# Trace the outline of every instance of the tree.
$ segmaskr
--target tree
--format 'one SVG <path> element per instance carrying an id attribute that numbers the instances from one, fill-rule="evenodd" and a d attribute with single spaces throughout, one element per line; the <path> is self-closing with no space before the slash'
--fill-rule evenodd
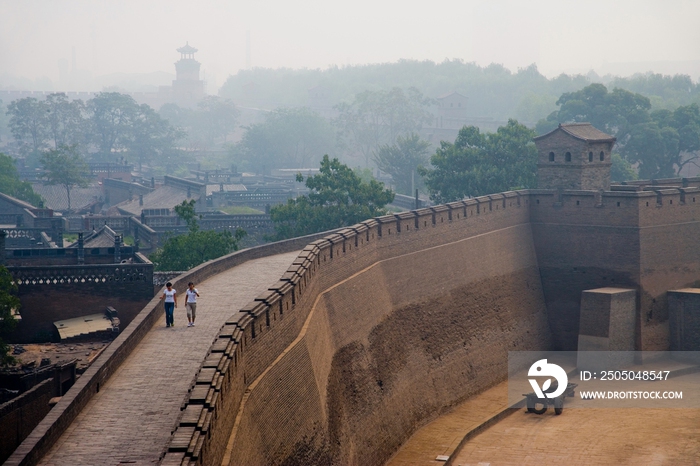
<path id="1" fill-rule="evenodd" d="M 428 151 L 430 144 L 426 141 L 421 140 L 419 135 L 412 133 L 405 137 L 399 135 L 396 139 L 396 143 L 392 145 L 386 144 L 381 146 L 374 157 L 374 161 L 379 169 L 391 175 L 396 187 L 396 191 L 402 194 L 409 195 L 413 195 L 413 190 L 421 179 L 417 171 L 418 167 L 426 164 L 429 158 Z"/>
<path id="2" fill-rule="evenodd" d="M 253 125 L 247 128 L 237 149 L 241 157 L 245 158 L 258 173 L 268 174 L 272 168 L 308 168 L 309 164 L 316 164 L 319 156 L 324 153 L 334 153 L 336 146 L 336 137 L 333 127 L 323 118 L 311 109 L 303 108 L 283 108 L 267 114 L 263 123 Z"/>
<path id="3" fill-rule="evenodd" d="M 75 146 L 61 146 L 57 149 L 53 149 L 44 153 L 41 158 L 41 163 L 45 170 L 46 185 L 61 185 L 66 189 L 69 211 L 71 208 L 71 200 L 70 196 L 71 190 L 75 187 L 87 187 L 89 179 L 89 167 L 82 157 L 77 151 Z"/>
<path id="4" fill-rule="evenodd" d="M 233 102 L 229 99 L 224 99 L 217 96 L 207 96 L 199 102 L 194 117 L 196 121 L 196 126 L 206 137 L 207 141 L 210 145 L 214 143 L 214 138 L 223 138 L 225 143 L 228 135 L 235 130 L 235 126 L 239 113 Z"/>
<path id="5" fill-rule="evenodd" d="M 143 172 L 143 163 L 150 163 L 156 160 L 162 161 L 177 151 L 176 144 L 184 135 L 182 130 L 174 128 L 167 120 L 162 118 L 149 105 L 141 104 L 133 114 L 132 126 L 129 137 L 124 137 L 123 141 L 128 149 L 130 158 L 135 159 L 139 166 L 139 171 Z"/>
<path id="6" fill-rule="evenodd" d="M 215 259 L 234 251 L 238 250 L 240 241 L 247 233 L 239 227 L 233 234 L 227 230 L 220 232 L 211 230 L 207 231 L 200 231 L 195 210 L 195 200 L 189 200 L 175 207 L 176 213 L 188 223 L 189 232 L 184 235 L 168 237 L 161 248 L 151 255 L 150 259 L 154 264 L 156 270 L 163 271 L 181 271 L 188 270 L 204 262 Z"/>
<path id="7" fill-rule="evenodd" d="M 13 312 L 19 310 L 20 306 L 20 302 L 16 295 L 17 291 L 17 287 L 10 273 L 4 266 L 0 266 L 0 367 L 4 367 L 13 364 L 16 360 L 11 356 L 9 345 L 2 339 L 14 329 L 16 322 Z"/>
<path id="8" fill-rule="evenodd" d="M 44 101 L 40 101 L 31 97 L 15 100 L 8 105 L 8 115 L 10 115 L 9 125 L 11 133 L 19 146 L 20 153 L 25 156 L 32 154 L 38 154 L 40 150 L 44 148 L 47 135 L 47 107 Z"/>
<path id="9" fill-rule="evenodd" d="M 287 204 L 274 206 L 271 210 L 271 217 L 275 225 L 276 234 L 275 239 L 282 239 L 295 237 L 355 224 L 366 219 L 386 214 L 384 206 L 394 199 L 393 191 L 384 188 L 383 184 L 373 180 L 368 183 L 361 180 L 348 166 L 341 164 L 337 158 L 329 159 L 328 155 L 324 155 L 320 168 L 320 173 L 307 178 L 305 184 L 312 191 L 307 195 L 288 200 Z M 304 181 L 303 175 L 297 174 L 297 181 Z"/>
<path id="10" fill-rule="evenodd" d="M 98 159 L 109 161 L 113 150 L 127 149 L 132 140 L 134 125 L 138 118 L 139 106 L 132 97 L 116 92 L 101 92 L 87 102 L 86 107 L 89 114 L 89 123 L 92 142 L 97 146 L 98 151 L 95 155 Z"/>
<path id="11" fill-rule="evenodd" d="M 42 197 L 35 193 L 30 183 L 21 180 L 17 172 L 14 159 L 0 152 L 0 192 L 14 197 L 27 202 L 37 207 L 43 207 L 43 202 Z"/>
<path id="12" fill-rule="evenodd" d="M 535 187 L 536 175 L 537 152 L 532 139 L 536 133 L 514 120 L 509 120 L 506 126 L 499 127 L 496 133 L 481 134 L 478 128 L 470 126 L 461 129 L 454 144 L 443 141 L 441 146 L 431 158 L 432 169 L 421 168 L 420 172 L 433 200 L 442 203 L 458 200 L 468 196 L 475 196 L 501 192 L 514 189 Z"/>
<path id="13" fill-rule="evenodd" d="M 54 150 L 60 146 L 75 145 L 82 143 L 85 135 L 85 106 L 82 100 L 69 101 L 66 93 L 52 93 L 47 96 L 45 102 L 47 117 L 47 131 L 53 142 Z"/>
<path id="14" fill-rule="evenodd" d="M 431 121 L 433 117 L 427 108 L 432 104 L 432 100 L 423 96 L 416 88 L 410 88 L 405 92 L 400 88 L 396 87 L 388 91 L 365 91 L 356 95 L 352 103 L 341 103 L 335 107 L 339 114 L 335 122 L 351 152 L 364 157 L 365 166 L 369 166 L 372 155 L 378 151 L 381 144 L 394 144 L 397 136 L 420 131 L 423 125 Z"/>
<path id="15" fill-rule="evenodd" d="M 611 153 L 611 160 L 612 164 L 611 169 L 611 180 L 614 182 L 619 182 L 638 179 L 638 175 L 636 171 L 629 162 L 622 157 L 617 153 Z"/>
<path id="16" fill-rule="evenodd" d="M 539 132 L 546 132 L 560 123 L 589 121 L 596 127 L 617 137 L 616 149 L 628 163 L 637 167 L 640 177 L 646 179 L 672 177 L 677 176 L 685 165 L 698 163 L 700 147 L 700 109 L 696 103 L 678 107 L 673 111 L 663 109 L 650 112 L 651 104 L 647 97 L 617 88 L 610 92 L 601 84 L 592 84 L 578 91 L 564 93 L 557 102 L 560 108 L 538 123 L 537 128 Z"/>

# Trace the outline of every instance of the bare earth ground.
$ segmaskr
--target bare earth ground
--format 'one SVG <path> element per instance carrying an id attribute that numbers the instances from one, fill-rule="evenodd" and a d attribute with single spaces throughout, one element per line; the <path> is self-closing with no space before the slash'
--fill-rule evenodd
<path id="1" fill-rule="evenodd" d="M 78 343 L 52 343 L 30 344 L 18 344 L 13 346 L 22 348 L 26 351 L 18 355 L 13 355 L 20 365 L 27 365 L 33 363 L 36 368 L 40 367 L 42 359 L 50 359 L 51 363 L 58 364 L 77 359 L 77 366 L 78 372 L 81 372 L 89 366 L 92 362 L 111 341 L 111 340 L 98 339 L 94 341 L 82 341 Z"/>
<path id="2" fill-rule="evenodd" d="M 570 406 L 586 402 L 578 399 L 569 403 L 559 417 L 550 409 L 543 415 L 530 414 L 523 408 L 470 440 L 457 455 L 453 464 L 462 466 L 545 465 L 700 465 L 700 409 L 642 409 L 638 408 L 608 409 L 576 408 Z M 504 382 L 461 404 L 451 412 L 435 420 L 416 432 L 388 463 L 388 466 L 437 465 L 445 463 L 436 460 L 437 455 L 449 455 L 468 431 L 503 408 L 508 384 Z M 700 390 L 700 374 L 695 373 L 673 379 L 684 392 Z"/>

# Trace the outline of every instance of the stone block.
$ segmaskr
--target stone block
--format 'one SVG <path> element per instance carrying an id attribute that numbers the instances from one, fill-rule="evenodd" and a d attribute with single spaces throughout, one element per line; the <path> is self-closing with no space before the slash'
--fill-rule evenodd
<path id="1" fill-rule="evenodd" d="M 635 343 L 636 290 L 610 287 L 582 291 L 578 347 L 578 351 L 634 351 Z"/>

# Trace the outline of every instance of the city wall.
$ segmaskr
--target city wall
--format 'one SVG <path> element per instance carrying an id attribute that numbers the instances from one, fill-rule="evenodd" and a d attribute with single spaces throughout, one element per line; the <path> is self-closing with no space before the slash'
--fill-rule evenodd
<path id="1" fill-rule="evenodd" d="M 696 186 L 667 188 L 631 186 L 608 192 L 535 190 L 499 194 L 371 220 L 310 244 L 268 294 L 264 294 L 223 327 L 188 396 L 183 415 L 163 464 L 189 458 L 190 464 L 224 463 L 235 464 L 381 464 L 423 423 L 464 399 L 504 379 L 507 350 L 557 348 L 576 349 L 581 291 L 606 286 L 624 286 L 639 290 L 635 337 L 637 349 L 667 349 L 668 320 L 664 302 L 666 290 L 692 284 L 700 277 L 700 239 L 697 234 L 699 206 Z"/>
<path id="2" fill-rule="evenodd" d="M 505 379 L 508 349 L 549 349 L 550 335 L 529 218 L 529 195 L 511 192 L 369 220 L 310 244 L 276 285 L 223 327 L 191 391 L 183 417 L 164 464 L 188 456 L 198 464 L 217 464 L 222 458 L 232 464 L 280 464 L 287 461 L 297 464 L 382 464 L 417 427 L 462 400 Z"/>
<path id="3" fill-rule="evenodd" d="M 464 399 L 505 378 L 504 358 L 508 349 L 576 348 L 581 290 L 609 286 L 624 286 L 638 290 L 635 342 L 637 350 L 666 349 L 669 343 L 665 291 L 695 285 L 700 275 L 700 238 L 697 234 L 700 211 L 699 179 L 668 186 L 633 185 L 606 192 L 537 190 L 503 193 L 369 220 L 316 240 L 302 239 L 255 248 L 200 266 L 175 280 L 176 287 L 192 279 L 197 282 L 250 258 L 306 247 L 279 281 L 223 325 L 183 405 L 182 418 L 165 453 L 163 464 L 280 464 L 286 461 L 307 464 L 349 463 L 380 464 L 422 424 Z M 41 454 L 131 350 L 158 317 L 153 300 L 85 374 L 7 464 L 29 464 Z"/>

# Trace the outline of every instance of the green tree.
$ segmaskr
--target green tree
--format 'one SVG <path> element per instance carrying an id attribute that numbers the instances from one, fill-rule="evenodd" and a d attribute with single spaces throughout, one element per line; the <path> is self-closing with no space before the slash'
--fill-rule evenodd
<path id="1" fill-rule="evenodd" d="M 21 180 L 17 172 L 14 159 L 0 152 L 0 192 L 14 197 L 27 202 L 37 207 L 43 207 L 43 202 L 42 197 L 35 193 L 30 183 Z"/>
<path id="2" fill-rule="evenodd" d="M 48 136 L 52 139 L 54 150 L 60 146 L 77 145 L 84 142 L 86 121 L 85 118 L 85 108 L 84 103 L 80 100 L 69 101 L 66 93 L 52 93 L 47 96 L 45 101 Z"/>
<path id="3" fill-rule="evenodd" d="M 426 164 L 429 158 L 428 152 L 430 145 L 427 141 L 421 140 L 418 134 L 412 133 L 404 137 L 399 135 L 396 139 L 396 143 L 392 145 L 387 144 L 381 146 L 375 155 L 374 160 L 378 168 L 392 176 L 397 192 L 406 195 L 413 195 L 413 189 L 418 186 L 421 179 L 418 173 L 418 167 Z"/>
<path id="4" fill-rule="evenodd" d="M 213 145 L 215 138 L 222 138 L 225 143 L 227 136 L 235 130 L 237 120 L 239 115 L 239 111 L 230 99 L 226 99 L 216 96 L 207 96 L 198 103 L 197 110 L 193 116 L 196 119 L 195 126 L 200 132 L 204 134 L 209 145 Z"/>
<path id="5" fill-rule="evenodd" d="M 317 164 L 319 154 L 334 152 L 336 147 L 336 137 L 333 127 L 317 113 L 307 108 L 282 108 L 267 114 L 264 122 L 247 128 L 237 148 L 237 152 L 259 173 L 268 174 L 272 168 L 308 168 L 309 164 Z"/>
<path id="6" fill-rule="evenodd" d="M 10 353 L 10 347 L 3 339 L 16 327 L 16 321 L 14 317 L 14 311 L 20 310 L 20 302 L 16 295 L 17 291 L 17 287 L 9 271 L 4 267 L 0 265 L 0 367 L 4 367 L 13 364 L 15 360 Z"/>
<path id="7" fill-rule="evenodd" d="M 57 149 L 53 149 L 44 153 L 41 158 L 41 163 L 45 170 L 44 176 L 48 185 L 61 185 L 66 189 L 69 211 L 71 208 L 71 200 L 70 196 L 71 190 L 75 187 L 87 187 L 89 183 L 89 167 L 83 158 L 77 151 L 75 146 L 61 146 Z"/>
<path id="8" fill-rule="evenodd" d="M 207 231 L 200 231 L 195 210 L 195 200 L 184 202 L 175 207 L 176 213 L 185 220 L 190 230 L 186 235 L 171 236 L 166 239 L 162 247 L 151 255 L 150 259 L 154 264 L 156 270 L 163 271 L 181 271 L 188 270 L 204 262 L 215 259 L 234 251 L 238 250 L 240 241 L 247 233 L 239 227 L 233 234 L 227 230 L 220 232 L 211 230 Z"/>
<path id="9" fill-rule="evenodd" d="M 116 92 L 101 92 L 87 102 L 86 106 L 89 116 L 90 136 L 98 151 L 95 156 L 98 160 L 111 161 L 112 150 L 120 150 L 127 149 L 132 140 L 134 125 L 138 118 L 139 106 L 132 97 Z"/>
<path id="10" fill-rule="evenodd" d="M 45 102 L 31 97 L 15 100 L 8 105 L 9 125 L 10 130 L 19 147 L 20 154 L 26 156 L 32 154 L 38 154 L 46 145 L 46 139 L 48 135 L 47 114 L 47 106 Z"/>
<path id="11" fill-rule="evenodd" d="M 375 180 L 364 182 L 348 166 L 341 164 L 337 158 L 331 159 L 324 154 L 319 174 L 308 177 L 305 182 L 311 192 L 307 195 L 288 200 L 287 204 L 274 206 L 271 210 L 271 217 L 275 225 L 276 234 L 275 239 L 280 240 L 351 225 L 370 218 L 386 214 L 384 206 L 393 200 L 394 193 Z M 297 181 L 304 181 L 303 175 L 297 174 Z"/>
<path id="12" fill-rule="evenodd" d="M 123 139 L 128 151 L 129 158 L 137 162 L 139 167 L 139 171 L 143 173 L 143 164 L 157 161 L 162 163 L 179 151 L 175 144 L 184 137 L 183 131 L 173 126 L 147 105 L 141 104 L 134 113 L 131 131 L 129 136 Z"/>
<path id="13" fill-rule="evenodd" d="M 434 100 L 425 97 L 415 88 L 411 87 L 405 92 L 402 88 L 395 87 L 388 91 L 365 91 L 357 94 L 351 103 L 341 103 L 335 107 L 339 114 L 335 122 L 343 137 L 344 143 L 351 153 L 363 157 L 366 167 L 382 144 L 395 144 L 397 136 L 420 131 L 423 125 L 431 121 L 433 117 L 428 109 Z"/>
<path id="14" fill-rule="evenodd" d="M 475 196 L 501 192 L 514 189 L 535 187 L 536 181 L 537 152 L 532 139 L 536 133 L 514 120 L 509 120 L 506 126 L 499 127 L 496 133 L 481 133 L 477 127 L 465 127 L 461 129 L 455 143 L 441 142 L 441 146 L 431 158 L 432 169 L 421 168 L 420 171 L 423 176 L 432 200 L 443 203 L 461 199 L 468 196 Z"/>
<path id="15" fill-rule="evenodd" d="M 612 164 L 611 169 L 611 180 L 614 182 L 619 182 L 639 179 L 636 171 L 629 162 L 617 153 L 611 153 L 611 160 Z"/>

